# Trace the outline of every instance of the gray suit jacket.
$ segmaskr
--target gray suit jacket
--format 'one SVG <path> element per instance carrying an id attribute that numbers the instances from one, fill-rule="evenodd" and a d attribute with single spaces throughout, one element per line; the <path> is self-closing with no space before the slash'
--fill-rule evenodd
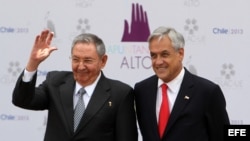
<path id="1" fill-rule="evenodd" d="M 134 99 L 133 90 L 130 86 L 119 81 L 108 79 L 102 74 L 100 79 L 95 89 L 91 98 L 76 132 L 73 132 L 73 94 L 75 86 L 75 81 L 72 72 L 62 71 L 54 71 L 48 73 L 44 82 L 35 88 L 37 75 L 28 84 L 22 81 L 23 72 L 17 81 L 16 85 L 13 92 L 13 99 L 12 101 L 14 105 L 27 109 L 34 110 L 48 110 L 48 120 L 44 140 L 47 141 L 137 141 L 138 139 L 135 111 L 134 110 Z M 109 102 L 113 102 L 110 106 Z"/>

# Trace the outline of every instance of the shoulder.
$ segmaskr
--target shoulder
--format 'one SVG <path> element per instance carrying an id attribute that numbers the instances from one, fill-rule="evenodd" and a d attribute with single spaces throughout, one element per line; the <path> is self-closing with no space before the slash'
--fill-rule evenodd
<path id="1" fill-rule="evenodd" d="M 120 89 L 132 89 L 132 87 L 128 84 L 120 80 L 113 79 L 109 78 L 106 78 L 106 79 L 109 83 L 111 86 L 112 87 L 116 87 Z"/>
<path id="2" fill-rule="evenodd" d="M 48 80 L 52 80 L 53 82 L 62 81 L 73 78 L 73 73 L 70 71 L 51 71 L 47 73 L 46 78 L 47 82 Z"/>
<path id="3" fill-rule="evenodd" d="M 142 80 L 135 83 L 135 88 L 144 87 L 149 87 L 153 85 L 151 84 L 157 84 L 158 78 L 156 75 L 152 75 L 152 76 L 146 78 Z"/>
<path id="4" fill-rule="evenodd" d="M 196 85 L 200 88 L 204 88 L 203 89 L 207 88 L 211 89 L 217 87 L 218 87 L 220 86 L 211 80 L 207 78 L 194 74 L 193 74 L 186 70 L 185 73 L 183 83 L 186 83 L 184 82 Z"/>
<path id="5" fill-rule="evenodd" d="M 47 73 L 47 77 L 64 77 L 70 75 L 72 75 L 72 72 L 70 71 L 51 71 Z"/>
<path id="6" fill-rule="evenodd" d="M 102 79 L 98 85 L 97 83 L 98 87 L 100 87 L 101 88 L 110 94 L 110 96 L 119 101 L 118 99 L 122 100 L 123 99 L 129 96 L 129 97 L 132 96 L 133 90 L 133 88 L 128 84 L 122 81 L 110 78 L 105 78 L 107 77 L 103 78 Z"/>
<path id="7" fill-rule="evenodd" d="M 102 88 L 107 90 L 110 91 L 118 93 L 123 93 L 123 92 L 125 93 L 133 90 L 131 86 L 128 84 L 120 80 L 115 79 L 107 77 L 102 73 L 101 77 L 97 85 L 100 87 L 102 87 Z"/>

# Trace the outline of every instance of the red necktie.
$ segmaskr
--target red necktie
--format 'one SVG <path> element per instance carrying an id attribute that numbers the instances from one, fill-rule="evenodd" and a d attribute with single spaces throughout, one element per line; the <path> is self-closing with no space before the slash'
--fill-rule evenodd
<path id="1" fill-rule="evenodd" d="M 169 118 L 169 112 L 170 114 L 169 109 L 168 99 L 167 90 L 167 86 L 166 84 L 162 84 L 162 102 L 161 104 L 159 116 L 158 127 L 160 138 L 162 138 L 163 134 Z"/>

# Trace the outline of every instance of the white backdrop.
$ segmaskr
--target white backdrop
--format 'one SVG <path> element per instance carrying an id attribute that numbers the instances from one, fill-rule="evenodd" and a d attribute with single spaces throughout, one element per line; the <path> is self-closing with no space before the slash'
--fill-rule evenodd
<path id="1" fill-rule="evenodd" d="M 47 111 L 32 111 L 26 110 L 13 106 L 11 101 L 12 97 L 12 92 L 16 79 L 25 66 L 36 35 L 44 28 L 50 28 L 56 35 L 52 44 L 59 48 L 40 66 L 38 76 L 38 83 L 44 79 L 47 72 L 53 70 L 72 70 L 69 59 L 71 42 L 73 37 L 83 32 L 89 32 L 97 34 L 104 40 L 109 57 L 107 65 L 104 71 L 107 77 L 118 79 L 134 86 L 135 82 L 139 81 L 153 74 L 151 68 L 147 44 L 144 38 L 148 35 L 147 31 L 151 32 L 156 28 L 161 25 L 174 27 L 180 32 L 184 34 L 186 40 L 184 64 L 191 72 L 214 81 L 220 85 L 226 97 L 228 113 L 232 124 L 250 124 L 250 114 L 249 105 L 250 95 L 247 89 L 250 85 L 250 65 L 248 60 L 250 40 L 250 20 L 249 16 L 250 10 L 249 6 L 250 4 L 249 0 L 211 0 L 207 1 L 197 0 L 92 0 L 45 0 L 41 1 L 27 0 L 18 1 L 16 0 L 0 0 L 0 45 L 1 49 L 0 74 L 0 140 L 17 141 L 15 140 L 28 141 L 42 141 L 46 125 Z M 143 22 L 133 19 L 133 14 L 132 5 L 142 7 L 141 11 L 146 13 L 146 20 Z M 125 25 L 126 21 L 132 35 L 126 34 Z M 135 7 L 135 11 L 139 9 Z"/>

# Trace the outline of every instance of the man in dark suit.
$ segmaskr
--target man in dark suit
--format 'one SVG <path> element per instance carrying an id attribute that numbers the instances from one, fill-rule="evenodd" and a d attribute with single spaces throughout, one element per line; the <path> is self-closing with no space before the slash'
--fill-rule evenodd
<path id="1" fill-rule="evenodd" d="M 183 36 L 174 29 L 166 27 L 159 27 L 150 35 L 148 40 L 153 69 L 156 74 L 135 84 L 134 90 L 135 94 L 136 110 L 143 141 L 223 141 L 223 129 L 225 124 L 230 124 L 226 108 L 226 102 L 221 88 L 216 84 L 204 78 L 192 74 L 184 67 L 182 63 L 184 56 L 184 46 L 185 42 Z M 167 89 L 162 90 L 162 84 L 167 85 Z M 162 126 L 162 130 L 158 129 L 158 123 L 160 122 Z M 162 104 L 162 100 L 166 98 L 166 104 Z M 167 105 L 165 109 L 161 110 L 163 105 Z M 166 116 L 161 120 L 162 115 Z"/>
<path id="2" fill-rule="evenodd" d="M 13 91 L 13 104 L 26 109 L 37 110 L 48 110 L 48 120 L 44 140 L 47 141 L 137 141 L 138 137 L 135 112 L 134 107 L 134 100 L 133 89 L 128 85 L 119 81 L 106 78 L 101 70 L 105 65 L 107 60 L 107 56 L 105 53 L 105 47 L 103 42 L 100 38 L 93 34 L 81 34 L 74 39 L 71 51 L 72 69 L 73 73 L 69 71 L 53 71 L 48 73 L 43 83 L 36 87 L 37 71 L 39 64 L 44 61 L 52 52 L 58 48 L 50 46 L 54 34 L 48 30 L 44 30 L 36 38 L 29 60 L 25 69 L 20 76 Z M 79 99 L 82 106 L 80 111 L 84 111 L 82 116 L 79 124 L 75 125 L 76 129 L 74 129 L 75 120 L 74 122 L 74 110 L 77 105 Z M 82 99 L 79 92 L 77 91 L 82 88 L 84 88 L 84 93 Z"/>

